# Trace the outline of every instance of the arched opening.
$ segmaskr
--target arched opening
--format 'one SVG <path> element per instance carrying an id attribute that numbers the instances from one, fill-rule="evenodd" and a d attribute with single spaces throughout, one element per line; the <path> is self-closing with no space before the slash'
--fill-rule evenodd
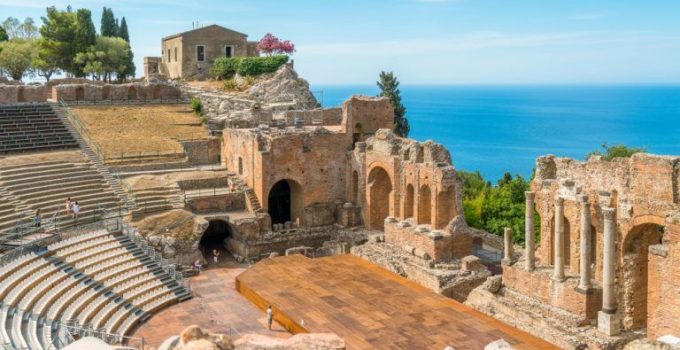
<path id="1" fill-rule="evenodd" d="M 227 252 L 227 244 L 226 240 L 232 235 L 228 223 L 223 220 L 210 220 L 207 228 L 204 232 L 199 242 L 199 248 L 207 260 L 211 259 L 213 250 L 217 250 L 221 252 Z"/>
<path id="2" fill-rule="evenodd" d="M 83 101 L 85 98 L 84 88 L 82 86 L 78 86 L 75 90 L 75 97 L 76 101 Z"/>
<path id="3" fill-rule="evenodd" d="M 102 88 L 102 99 L 104 100 L 109 99 L 110 93 L 110 86 L 106 85 L 105 84 Z"/>
<path id="4" fill-rule="evenodd" d="M 130 86 L 128 89 L 128 93 L 127 96 L 129 100 L 133 100 L 137 99 L 137 92 L 134 86 Z"/>
<path id="5" fill-rule="evenodd" d="M 601 262 L 598 262 L 597 255 L 598 251 L 598 241 L 597 232 L 594 226 L 591 225 L 590 247 L 591 245 L 590 257 L 591 277 L 596 278 L 597 271 L 599 271 L 598 267 L 598 263 L 601 265 Z"/>
<path id="6" fill-rule="evenodd" d="M 431 202 L 432 204 L 431 196 L 431 192 L 429 186 L 423 185 L 420 189 L 419 193 L 418 204 L 418 224 L 431 224 Z"/>
<path id="7" fill-rule="evenodd" d="M 368 177 L 369 209 L 370 228 L 380 230 L 384 230 L 384 220 L 389 216 L 390 210 L 390 199 L 392 192 L 392 184 L 388 174 L 382 167 L 375 167 L 370 173 Z"/>
<path id="8" fill-rule="evenodd" d="M 238 174 L 241 175 L 243 174 L 243 162 L 241 157 L 239 157 L 238 160 Z"/>
<path id="9" fill-rule="evenodd" d="M 436 209 L 437 211 L 435 227 L 439 229 L 446 227 L 450 221 L 454 218 L 456 209 L 455 202 L 455 198 L 453 189 L 449 188 L 445 190 L 438 193 L 437 200 L 437 205 Z"/>
<path id="10" fill-rule="evenodd" d="M 647 301 L 648 293 L 648 250 L 650 245 L 661 244 L 665 227 L 652 223 L 635 226 L 627 235 L 623 243 L 623 280 L 633 282 L 625 284 L 623 301 L 624 307 L 624 327 L 627 329 L 635 329 L 647 327 L 648 309 L 648 305 Z"/>
<path id="11" fill-rule="evenodd" d="M 272 224 L 280 224 L 290 221 L 299 222 L 300 218 L 301 199 L 300 192 L 300 187 L 295 181 L 289 180 L 280 180 L 270 189 L 268 199 L 268 211 L 272 221 Z"/>
<path id="12" fill-rule="evenodd" d="M 358 194 L 359 190 L 358 185 L 358 173 L 357 171 L 353 171 L 352 175 L 351 190 L 351 202 L 356 203 L 358 202 Z"/>
<path id="13" fill-rule="evenodd" d="M 414 209 L 414 189 L 413 185 L 409 184 L 408 184 L 406 188 L 406 199 L 404 209 L 404 218 L 411 218 L 413 217 Z"/>
<path id="14" fill-rule="evenodd" d="M 161 99 L 161 87 L 157 85 L 153 87 L 153 99 Z"/>

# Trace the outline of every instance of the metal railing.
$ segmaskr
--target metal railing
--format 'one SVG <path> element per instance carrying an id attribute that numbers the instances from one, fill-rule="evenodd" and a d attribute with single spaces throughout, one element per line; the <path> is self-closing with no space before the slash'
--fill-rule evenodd
<path id="1" fill-rule="evenodd" d="M 90 146 L 100 160 L 104 161 L 104 155 L 99 146 L 92 138 L 90 133 L 88 129 L 80 120 L 70 109 L 63 99 L 60 99 L 59 102 L 60 106 L 64 109 L 66 117 L 76 129 L 85 142 Z"/>

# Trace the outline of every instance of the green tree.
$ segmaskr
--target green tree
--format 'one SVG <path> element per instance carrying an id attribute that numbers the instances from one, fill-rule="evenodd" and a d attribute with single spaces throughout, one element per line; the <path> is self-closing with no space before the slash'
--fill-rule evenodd
<path id="1" fill-rule="evenodd" d="M 120 27 L 118 32 L 118 36 L 121 38 L 123 38 L 126 42 L 130 42 L 128 28 L 125 17 L 122 17 L 120 24 Z"/>
<path id="2" fill-rule="evenodd" d="M 401 97 L 399 87 L 399 82 L 392 72 L 381 71 L 377 84 L 381 91 L 380 96 L 389 98 L 394 109 L 394 118 L 395 132 L 398 136 L 407 137 L 409 133 L 410 129 L 409 123 L 405 115 L 406 114 L 406 110 L 401 101 Z"/>
<path id="3" fill-rule="evenodd" d="M 29 40 L 13 39 L 2 43 L 2 51 L 0 51 L 0 70 L 4 72 L 13 79 L 19 81 L 28 73 L 29 73 L 32 66 L 32 62 L 35 52 L 35 44 L 34 40 Z"/>
<path id="4" fill-rule="evenodd" d="M 98 36 L 96 40 L 96 44 L 88 49 L 87 52 L 77 54 L 75 60 L 79 64 L 84 65 L 84 72 L 92 75 L 94 79 L 107 81 L 111 82 L 113 74 L 117 74 L 126 70 L 126 65 L 129 61 L 131 54 L 128 43 L 121 38 L 113 37 Z"/>
<path id="5" fill-rule="evenodd" d="M 52 57 L 52 51 L 48 50 L 41 44 L 44 39 L 38 39 L 36 47 L 36 51 L 32 64 L 34 70 L 37 75 L 42 77 L 49 81 L 53 75 L 58 73 L 60 70 L 57 63 L 57 57 Z"/>
<path id="6" fill-rule="evenodd" d="M 53 6 L 47 8 L 47 15 L 42 18 L 43 24 L 40 29 L 41 37 L 38 42 L 38 51 L 43 58 L 48 59 L 61 70 L 71 73 L 74 72 L 75 41 L 76 35 L 76 15 L 68 7 L 66 11 L 59 11 Z"/>
<path id="7" fill-rule="evenodd" d="M 36 39 L 38 32 L 38 30 L 33 19 L 30 17 L 25 18 L 23 22 L 16 18 L 12 17 L 8 17 L 1 25 L 4 31 L 7 36 L 6 40 L 13 39 L 20 39 L 27 40 Z"/>
<path id="8" fill-rule="evenodd" d="M 646 152 L 646 148 L 636 147 L 630 147 L 623 144 L 614 145 L 610 146 L 606 144 L 602 144 L 602 150 L 595 150 L 587 154 L 586 159 L 590 158 L 592 156 L 601 156 L 603 160 L 611 161 L 615 158 L 619 157 L 626 158 L 630 157 L 636 153 L 642 153 Z"/>
<path id="9" fill-rule="evenodd" d="M 107 37 L 114 37 L 118 35 L 117 24 L 113 12 L 111 8 L 103 7 L 100 30 L 100 35 Z"/>
<path id="10" fill-rule="evenodd" d="M 73 55 L 86 52 L 90 47 L 96 44 L 96 30 L 92 20 L 91 11 L 87 9 L 77 9 L 75 16 L 75 37 L 73 43 Z M 83 65 L 79 64 L 74 64 L 72 71 L 75 76 L 80 77 L 84 77 Z"/>
<path id="11" fill-rule="evenodd" d="M 8 37 L 7 33 L 4 28 L 0 26 L 0 42 L 6 41 L 9 40 L 9 35 Z"/>

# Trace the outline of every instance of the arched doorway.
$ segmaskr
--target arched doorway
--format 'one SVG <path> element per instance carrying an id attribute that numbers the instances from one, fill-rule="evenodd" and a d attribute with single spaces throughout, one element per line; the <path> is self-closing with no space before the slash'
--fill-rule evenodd
<path id="1" fill-rule="evenodd" d="M 648 223 L 636 226 L 628 233 L 623 243 L 623 281 L 633 281 L 625 286 L 623 299 L 624 313 L 624 327 L 627 329 L 637 329 L 647 327 L 648 309 L 647 299 L 648 295 L 648 253 L 649 245 L 661 244 L 664 231 L 664 227 L 653 223 Z"/>
<path id="2" fill-rule="evenodd" d="M 208 226 L 204 232 L 199 242 L 199 250 L 201 250 L 207 260 L 211 260 L 213 250 L 217 250 L 221 252 L 227 252 L 227 244 L 226 240 L 232 235 L 228 224 L 225 220 L 217 220 L 210 220 Z"/>
<path id="3" fill-rule="evenodd" d="M 392 184 L 388 174 L 382 167 L 377 167 L 372 169 L 368 177 L 369 207 L 369 217 L 370 221 L 369 226 L 371 229 L 384 230 L 384 220 L 389 216 L 390 210 L 390 199 L 392 192 Z"/>
<path id="4" fill-rule="evenodd" d="M 431 196 L 431 192 L 429 186 L 425 185 L 420 188 L 418 202 L 418 224 L 431 224 L 431 207 L 432 203 Z"/>
<path id="5" fill-rule="evenodd" d="M 413 217 L 414 209 L 414 189 L 413 185 L 409 184 L 408 184 L 406 188 L 406 198 L 404 210 L 404 218 L 411 218 Z"/>
<path id="6" fill-rule="evenodd" d="M 301 200 L 300 191 L 300 187 L 295 181 L 283 179 L 279 181 L 270 189 L 268 199 L 268 211 L 272 221 L 272 224 L 279 224 L 291 221 L 297 222 L 300 218 Z"/>
<path id="7" fill-rule="evenodd" d="M 137 92 L 134 86 L 130 86 L 128 89 L 128 100 L 133 100 L 137 99 Z"/>
<path id="8" fill-rule="evenodd" d="M 84 88 L 82 86 L 78 86 L 75 90 L 75 97 L 76 101 L 83 101 L 85 98 Z"/>
<path id="9" fill-rule="evenodd" d="M 452 188 L 446 188 L 448 189 L 439 192 L 437 198 L 436 213 L 437 213 L 436 217 L 435 228 L 440 229 L 446 227 L 448 224 L 454 217 L 456 213 L 456 209 L 454 191 Z"/>

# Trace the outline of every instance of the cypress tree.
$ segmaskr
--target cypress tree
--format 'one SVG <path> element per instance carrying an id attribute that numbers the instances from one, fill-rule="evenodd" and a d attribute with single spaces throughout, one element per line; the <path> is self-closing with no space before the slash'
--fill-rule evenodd
<path id="1" fill-rule="evenodd" d="M 128 28 L 125 17 L 122 17 L 120 24 L 120 27 L 118 32 L 118 36 L 125 40 L 125 41 L 130 42 Z"/>
<path id="2" fill-rule="evenodd" d="M 85 52 L 96 43 L 96 30 L 92 20 L 91 11 L 87 9 L 79 9 L 76 13 L 76 21 L 75 36 L 73 46 L 74 55 Z M 85 75 L 83 71 L 83 64 L 74 64 L 73 72 L 76 76 L 81 77 Z"/>
<path id="3" fill-rule="evenodd" d="M 9 40 L 7 33 L 4 28 L 0 26 L 0 42 Z"/>
<path id="4" fill-rule="evenodd" d="M 401 101 L 399 86 L 399 82 L 392 72 L 388 72 L 382 71 L 379 76 L 378 86 L 381 90 L 380 96 L 389 98 L 394 109 L 394 133 L 401 137 L 408 137 L 410 129 L 409 123 L 405 115 L 406 114 L 406 110 Z"/>
<path id="5" fill-rule="evenodd" d="M 114 16 L 112 10 L 104 6 L 102 14 L 100 31 L 101 35 L 109 37 L 116 36 L 117 33 L 116 28 L 116 24 Z"/>

